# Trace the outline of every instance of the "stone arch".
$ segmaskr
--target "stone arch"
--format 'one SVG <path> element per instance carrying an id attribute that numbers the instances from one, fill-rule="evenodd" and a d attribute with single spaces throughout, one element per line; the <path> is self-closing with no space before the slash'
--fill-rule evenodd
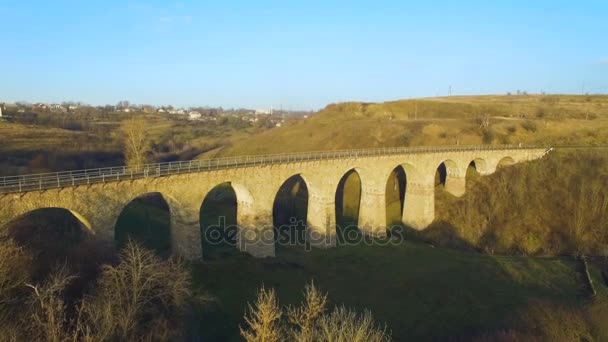
<path id="1" fill-rule="evenodd" d="M 465 193 L 466 185 L 465 175 L 463 171 L 456 162 L 450 159 L 445 159 L 436 168 L 434 184 L 435 187 L 443 187 L 444 190 L 457 197 L 461 196 Z"/>
<path id="2" fill-rule="evenodd" d="M 64 207 L 52 206 L 42 206 L 37 208 L 28 210 L 15 217 L 2 225 L 2 231 L 0 235 L 4 238 L 9 238 L 24 249 L 32 259 L 31 270 L 37 277 L 42 277 L 50 272 L 58 264 L 62 264 L 68 261 L 72 265 L 83 265 L 93 260 L 97 262 L 111 253 L 103 248 L 98 248 L 99 243 L 95 238 L 94 233 L 88 220 L 78 212 Z"/>
<path id="3" fill-rule="evenodd" d="M 506 166 L 512 165 L 516 163 L 516 161 L 510 156 L 505 156 L 499 160 L 497 164 L 497 168 L 500 168 Z"/>
<path id="4" fill-rule="evenodd" d="M 3 233 L 3 229 L 7 227 L 16 221 L 24 218 L 32 213 L 36 212 L 40 210 L 63 210 L 67 212 L 80 222 L 83 228 L 85 228 L 87 233 L 94 235 L 96 234 L 94 227 L 86 217 L 78 211 L 59 205 L 57 206 L 51 205 L 49 206 L 41 206 L 33 208 L 24 208 L 16 213 L 15 213 L 14 217 L 4 222 L 0 222 L 0 235 L 4 234 Z"/>
<path id="5" fill-rule="evenodd" d="M 401 223 L 405 204 L 405 200 L 407 188 L 407 173 L 405 169 L 402 165 L 398 165 L 392 169 L 392 170 L 386 178 L 384 206 L 386 213 L 386 220 L 385 224 L 389 227 Z"/>
<path id="6" fill-rule="evenodd" d="M 352 168 L 343 174 L 339 181 L 335 191 L 335 203 L 336 229 L 344 235 L 348 234 L 352 230 L 357 230 L 361 201 L 362 186 L 361 181 L 361 177 L 357 168 Z"/>
<path id="7" fill-rule="evenodd" d="M 5 234 L 4 229 L 8 227 L 15 222 L 23 219 L 30 215 L 40 211 L 47 210 L 51 210 L 64 211 L 68 213 L 74 217 L 80 224 L 86 233 L 93 235 L 95 235 L 95 231 L 92 225 L 88 219 L 83 215 L 76 211 L 71 209 L 59 206 L 44 206 L 31 209 L 27 209 L 20 213 L 15 217 L 4 223 L 0 227 L 2 230 L 0 234 L 1 235 Z"/>
<path id="8" fill-rule="evenodd" d="M 419 171 L 415 166 L 409 163 L 404 163 L 394 167 L 390 173 L 385 177 L 386 181 L 385 199 L 386 215 L 386 223 L 389 227 L 396 224 L 403 224 L 406 210 L 408 204 L 408 200 L 411 196 L 412 188 L 416 186 L 417 183 L 422 181 L 421 173 Z M 392 208 L 391 209 L 390 197 L 393 196 Z M 391 187 L 392 185 L 392 196 L 391 193 Z M 396 200 L 399 201 L 397 206 Z M 394 182 L 391 184 L 391 180 Z"/>
<path id="9" fill-rule="evenodd" d="M 481 175 L 485 175 L 489 173 L 488 163 L 487 163 L 485 159 L 481 158 L 476 158 L 472 160 L 471 160 L 467 166 L 465 167 L 467 167 L 466 172 L 467 170 L 467 173 L 470 168 L 474 169 L 477 173 Z"/>
<path id="10" fill-rule="evenodd" d="M 238 246 L 238 236 L 242 219 L 247 219 L 246 215 L 251 215 L 253 204 L 253 197 L 245 186 L 233 182 L 227 181 L 214 186 L 205 196 L 201 203 L 199 211 L 199 218 L 201 234 L 201 243 L 204 259 L 218 255 L 222 255 L 230 253 Z"/>
<path id="11" fill-rule="evenodd" d="M 403 163 L 405 164 L 401 164 L 401 166 L 404 170 L 406 174 L 406 176 L 410 178 L 412 180 L 419 180 L 421 177 L 421 175 L 417 168 L 411 164 L 407 163 Z"/>
<path id="12" fill-rule="evenodd" d="M 117 247 L 120 248 L 130 239 L 140 243 L 146 247 L 153 250 L 162 255 L 167 255 L 171 252 L 172 246 L 172 229 L 175 218 L 172 211 L 171 202 L 174 202 L 168 195 L 155 191 L 151 191 L 139 195 L 131 199 L 122 208 L 118 216 L 114 225 L 114 240 Z"/>
<path id="13" fill-rule="evenodd" d="M 275 192 L 272 211 L 273 225 L 275 228 L 275 240 L 279 245 L 286 244 L 303 244 L 306 240 L 306 229 L 308 218 L 308 205 L 310 196 L 308 183 L 304 178 L 302 174 L 295 174 L 286 179 Z"/>
<path id="14" fill-rule="evenodd" d="M 461 173 L 457 163 L 451 159 L 447 159 L 440 162 L 435 169 L 435 186 L 446 185 L 446 183 L 450 177 L 458 177 Z"/>

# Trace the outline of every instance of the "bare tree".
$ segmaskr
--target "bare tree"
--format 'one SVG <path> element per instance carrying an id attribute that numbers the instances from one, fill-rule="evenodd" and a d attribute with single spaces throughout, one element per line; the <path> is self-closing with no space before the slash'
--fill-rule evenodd
<path id="1" fill-rule="evenodd" d="M 123 108 L 128 108 L 130 105 L 129 101 L 123 100 L 117 103 L 116 107 L 120 109 Z"/>
<path id="2" fill-rule="evenodd" d="M 321 292 L 311 283 L 310 285 L 306 285 L 304 293 L 304 302 L 298 307 L 289 306 L 287 309 L 287 315 L 291 324 L 295 326 L 292 330 L 292 337 L 294 341 L 312 341 L 314 337 L 315 322 L 325 313 L 327 302 L 327 295 Z"/>
<path id="3" fill-rule="evenodd" d="M 274 289 L 266 290 L 263 286 L 259 291 L 257 300 L 254 305 L 248 304 L 248 311 L 245 320 L 249 328 L 247 329 L 241 328 L 240 331 L 243 338 L 248 342 L 268 342 L 281 341 L 283 334 L 280 323 L 282 312 L 276 295 Z"/>
<path id="4" fill-rule="evenodd" d="M 121 124 L 121 129 L 124 139 L 124 149 L 125 161 L 128 166 L 144 165 L 147 161 L 147 155 L 150 150 L 150 143 L 148 137 L 148 124 L 144 118 L 133 118 L 123 121 Z"/>
<path id="5" fill-rule="evenodd" d="M 490 116 L 487 114 L 485 114 L 478 119 L 480 126 L 480 128 L 484 129 L 488 129 L 490 126 Z"/>
<path id="6" fill-rule="evenodd" d="M 165 262 L 150 251 L 130 241 L 120 254 L 120 264 L 116 266 L 104 265 L 95 296 L 88 298 L 84 311 L 91 330 L 98 339 L 105 341 L 164 340 L 169 341 L 177 339 L 182 330 L 180 326 L 188 301 L 191 297 L 191 285 L 189 273 L 181 260 L 172 258 Z"/>
<path id="7" fill-rule="evenodd" d="M 304 301 L 297 307 L 290 306 L 286 308 L 287 314 L 287 320 L 281 320 L 283 309 L 279 307 L 278 300 L 274 291 L 261 288 L 255 305 L 249 305 L 249 309 L 245 319 L 249 329 L 241 329 L 241 334 L 247 342 L 260 341 L 296 341 L 301 342 L 324 341 L 348 342 L 352 341 L 363 342 L 382 342 L 391 340 L 390 334 L 385 326 L 377 325 L 369 311 L 360 314 L 344 307 L 335 307 L 331 312 L 326 310 L 328 300 L 327 294 L 320 292 L 312 283 L 304 288 Z"/>

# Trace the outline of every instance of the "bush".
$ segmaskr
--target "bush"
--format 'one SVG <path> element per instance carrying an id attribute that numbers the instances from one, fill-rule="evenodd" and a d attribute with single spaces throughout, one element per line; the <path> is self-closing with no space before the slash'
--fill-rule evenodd
<path id="1" fill-rule="evenodd" d="M 26 303 L 26 294 L 24 284 L 30 280 L 31 259 L 23 250 L 10 240 L 0 241 L 0 340 L 12 341 L 16 341 L 20 340 L 19 332 L 26 330 L 20 326 L 23 314 L 22 309 Z"/>
<path id="2" fill-rule="evenodd" d="M 546 115 L 545 109 L 543 108 L 538 108 L 536 112 L 536 117 L 539 118 L 544 118 Z"/>
<path id="3" fill-rule="evenodd" d="M 247 329 L 240 328 L 241 334 L 246 341 L 251 342 L 258 341 L 271 342 L 280 341 L 284 335 L 280 323 L 280 319 L 282 315 L 282 311 L 279 305 L 274 289 L 266 290 L 263 286 L 259 292 L 255 305 L 248 304 L 248 312 L 246 313 L 245 320 L 249 328 Z"/>
<path id="4" fill-rule="evenodd" d="M 162 260 L 149 251 L 134 243 L 129 243 L 120 254 L 120 262 L 116 265 L 105 265 L 98 280 L 89 293 L 77 299 L 71 293 L 72 284 L 79 278 L 70 273 L 68 266 L 59 267 L 42 282 L 35 285 L 29 284 L 30 292 L 23 292 L 25 279 L 23 270 L 13 268 L 7 273 L 9 267 L 18 267 L 19 263 L 9 264 L 9 259 L 15 261 L 21 250 L 4 244 L 0 250 L 0 295 L 12 294 L 9 300 L 0 300 L 0 332 L 4 339 L 13 340 L 59 341 L 170 341 L 180 339 L 183 334 L 184 315 L 191 297 L 189 272 L 179 259 Z M 3 258 L 5 253 L 13 253 L 11 257 Z"/>
<path id="5" fill-rule="evenodd" d="M 409 146 L 411 143 L 412 138 L 412 134 L 408 132 L 409 133 L 405 133 L 400 136 L 400 143 L 404 146 Z"/>
<path id="6" fill-rule="evenodd" d="M 260 341 L 277 341 L 282 340 L 305 341 L 369 341 L 373 342 L 390 341 L 391 337 L 386 328 L 378 327 L 369 311 L 360 314 L 344 307 L 335 307 L 331 312 L 327 312 L 327 295 L 322 293 L 312 283 L 305 287 L 303 303 L 296 307 L 291 306 L 286 308 L 287 314 L 287 320 L 280 320 L 284 315 L 279 305 L 274 290 L 266 291 L 263 287 L 259 292 L 255 306 L 249 305 L 249 310 L 245 317 L 248 327 L 241 329 L 241 334 L 247 342 Z"/>
<path id="7" fill-rule="evenodd" d="M 191 296 L 190 290 L 191 286 L 189 273 L 179 259 L 171 259 L 164 261 L 148 250 L 130 241 L 120 255 L 120 263 L 116 266 L 105 265 L 103 269 L 96 292 L 83 303 L 88 325 L 95 336 L 102 337 L 103 340 L 146 340 L 150 339 L 173 340 L 180 335 L 180 327 L 188 300 Z"/>
<path id="8" fill-rule="evenodd" d="M 494 138 L 494 133 L 489 129 L 483 129 L 482 132 L 482 142 L 485 144 L 490 144 L 493 142 Z"/>
<path id="9" fill-rule="evenodd" d="M 522 128 L 523 128 L 527 131 L 532 132 L 536 132 L 537 130 L 537 125 L 534 121 L 528 120 L 527 120 L 522 123 Z"/>

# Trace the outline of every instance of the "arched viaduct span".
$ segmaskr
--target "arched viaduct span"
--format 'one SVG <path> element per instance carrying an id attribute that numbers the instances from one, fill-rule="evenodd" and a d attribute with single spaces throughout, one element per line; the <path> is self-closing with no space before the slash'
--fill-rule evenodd
<path id="1" fill-rule="evenodd" d="M 240 249 L 257 257 L 274 256 L 273 229 L 273 206 L 276 195 L 283 183 L 292 176 L 299 175 L 305 181 L 309 196 L 308 202 L 307 227 L 309 233 L 326 238 L 317 243 L 318 247 L 331 245 L 336 231 L 335 197 L 339 183 L 344 175 L 354 170 L 361 180 L 361 192 L 358 229 L 370 235 L 385 235 L 387 226 L 385 193 L 387 181 L 394 168 L 401 166 L 405 172 L 407 183 L 402 222 L 417 229 L 423 229 L 434 220 L 434 183 L 436 171 L 440 165 L 446 165 L 445 189 L 456 196 L 464 194 L 466 169 L 473 162 L 480 175 L 490 175 L 502 163 L 510 164 L 538 159 L 551 150 L 543 147 L 500 146 L 447 146 L 443 147 L 391 148 L 241 157 L 147 165 L 133 168 L 123 167 L 0 178 L 0 227 L 29 212 L 43 208 L 63 208 L 70 211 L 99 238 L 113 241 L 116 222 L 124 207 L 135 198 L 148 193 L 160 193 L 169 205 L 171 218 L 171 244 L 173 252 L 190 259 L 200 259 L 202 255 L 199 215 L 201 206 L 207 194 L 217 185 L 229 182 L 237 196 L 237 221 L 240 231 L 238 244 Z"/>

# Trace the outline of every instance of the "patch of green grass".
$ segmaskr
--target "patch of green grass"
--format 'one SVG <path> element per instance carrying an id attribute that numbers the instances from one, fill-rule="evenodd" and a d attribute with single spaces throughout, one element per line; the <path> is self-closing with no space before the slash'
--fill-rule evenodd
<path id="1" fill-rule="evenodd" d="M 496 329 L 506 317 L 522 307 L 531 298 L 577 303 L 583 298 L 574 263 L 568 259 L 556 258 L 495 257 L 446 249 L 433 248 L 423 244 L 406 242 L 396 245 L 376 246 L 344 246 L 333 249 L 305 251 L 301 247 L 281 248 L 276 258 L 256 259 L 235 251 L 234 256 L 191 265 L 197 290 L 206 291 L 216 298 L 214 304 L 200 315 L 200 334 L 210 339 L 238 340 L 238 330 L 247 301 L 254 301 L 256 290 L 262 285 L 275 288 L 282 304 L 296 304 L 300 299 L 303 286 L 312 280 L 323 290 L 328 292 L 332 303 L 336 305 L 344 304 L 359 310 L 370 309 L 378 320 L 387 323 L 396 340 L 432 340 L 464 335 L 470 332 Z"/>

